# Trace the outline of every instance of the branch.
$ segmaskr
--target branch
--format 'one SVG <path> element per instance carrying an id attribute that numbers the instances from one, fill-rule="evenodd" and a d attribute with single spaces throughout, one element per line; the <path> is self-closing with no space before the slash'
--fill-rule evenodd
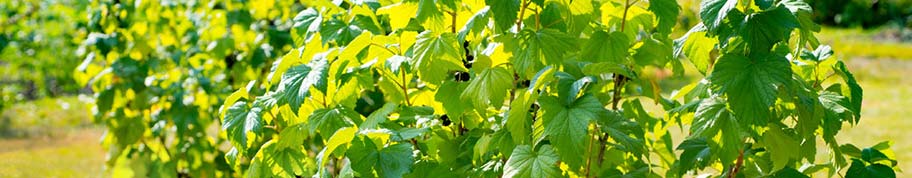
<path id="1" fill-rule="evenodd" d="M 586 155 L 587 155 L 586 165 L 585 170 L 586 168 L 585 177 L 590 177 L 591 168 L 592 150 L 592 143 L 595 142 L 596 138 L 596 136 L 594 135 L 589 138 L 591 138 L 588 146 L 587 147 L 587 151 Z M 601 152 L 598 154 L 602 154 Z"/>
<path id="2" fill-rule="evenodd" d="M 266 128 L 270 128 L 276 131 L 277 132 L 281 133 L 281 129 L 282 130 L 279 126 L 278 128 L 278 124 L 273 123 L 276 125 L 267 125 L 263 127 Z M 266 111 L 266 113 L 270 115 L 273 119 L 273 120 L 277 120 L 278 118 L 270 111 Z"/>
<path id="3" fill-rule="evenodd" d="M 626 0 L 624 9 L 622 17 L 621 26 L 620 32 L 621 31 L 623 31 L 625 27 L 627 14 L 630 6 L 634 5 L 632 4 L 631 4 L 630 0 Z M 636 2 L 635 0 L 634 4 Z"/>
<path id="4" fill-rule="evenodd" d="M 621 98 L 620 95 L 624 83 L 627 79 L 626 77 L 618 74 L 615 74 L 614 85 L 614 92 L 612 96 L 612 109 L 614 110 L 618 110 L 617 106 Z M 622 17 L 621 26 L 620 31 L 623 32 L 625 28 L 626 23 L 626 19 L 629 8 L 633 5 L 630 1 L 631 0 L 626 0 L 624 10 Z"/>
<path id="5" fill-rule="evenodd" d="M 406 81 L 406 75 L 404 70 L 402 66 L 400 66 L 400 73 L 402 74 L 401 77 L 403 84 L 401 85 L 400 86 L 403 92 L 406 103 L 408 106 L 412 106 L 411 102 L 410 102 L 407 85 L 408 84 Z"/>
<path id="6" fill-rule="evenodd" d="M 535 11 L 536 19 L 536 25 L 535 23 L 536 30 L 539 30 L 541 25 L 540 20 L 540 10 L 539 12 L 540 7 L 535 10 L 533 11 Z"/>
<path id="7" fill-rule="evenodd" d="M 615 74 L 614 79 L 614 91 L 612 95 L 612 110 L 618 110 L 617 106 L 621 98 L 620 94 L 621 94 L 624 83 L 627 79 L 625 76 L 619 74 Z M 626 0 L 625 3 L 624 11 L 622 16 L 621 25 L 620 31 L 623 32 L 626 24 L 626 19 L 629 8 L 634 4 L 629 1 L 631 0 Z M 607 137 L 609 136 L 605 132 L 600 140 L 601 145 L 602 144 L 601 148 L 599 151 L 599 165 L 603 162 L 604 151 L 606 148 Z M 636 1 L 633 2 L 636 3 Z"/>
<path id="8" fill-rule="evenodd" d="M 452 33 L 457 33 L 456 22 L 457 24 L 457 14 L 454 9 L 454 11 L 449 12 L 449 13 L 452 17 L 451 28 Z"/>
<path id="9" fill-rule="evenodd" d="M 734 178 L 740 170 L 740 169 L 742 166 L 743 163 L 744 149 L 740 150 L 739 155 L 737 159 L 736 164 L 732 168 L 730 174 L 726 177 L 730 178 Z"/>
<path id="10" fill-rule="evenodd" d="M 519 16 L 516 23 L 516 30 L 518 34 L 521 29 L 522 23 L 522 22 L 525 10 L 528 6 L 529 4 L 528 2 L 523 0 L 522 3 L 522 7 L 521 7 Z"/>

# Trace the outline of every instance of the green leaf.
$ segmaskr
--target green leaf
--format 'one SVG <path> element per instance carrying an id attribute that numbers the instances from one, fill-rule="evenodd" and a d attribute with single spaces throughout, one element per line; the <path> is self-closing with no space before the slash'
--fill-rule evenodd
<path id="1" fill-rule="evenodd" d="M 771 115 L 770 110 L 777 98 L 777 87 L 788 84 L 790 80 L 792 73 L 789 62 L 781 56 L 773 55 L 749 58 L 735 54 L 728 54 L 720 57 L 708 79 L 713 85 L 714 90 L 727 94 L 731 108 L 739 119 L 745 119 L 756 125 L 764 125 Z"/>
<path id="2" fill-rule="evenodd" d="M 406 178 L 425 178 L 429 177 L 452 178 L 459 178 L 458 174 L 462 173 L 462 172 L 450 170 L 450 167 L 446 165 L 441 165 L 440 163 L 432 161 L 420 160 L 415 163 L 413 167 L 412 171 L 404 176 Z"/>
<path id="3" fill-rule="evenodd" d="M 763 135 L 761 140 L 765 145 L 770 155 L 773 166 L 772 171 L 777 171 L 784 168 L 793 161 L 799 161 L 800 157 L 799 152 L 795 151 L 795 149 L 800 147 L 799 141 L 789 134 L 787 134 L 783 128 L 773 124 Z"/>
<path id="4" fill-rule="evenodd" d="M 791 14 L 785 7 L 777 6 L 777 8 L 759 13 L 748 15 L 745 19 L 745 24 L 740 26 L 740 35 L 749 45 L 748 51 L 766 52 L 772 49 L 773 45 L 782 41 L 787 41 L 790 36 L 791 31 L 799 25 L 794 15 Z"/>
<path id="5" fill-rule="evenodd" d="M 865 149 L 861 151 L 861 156 L 862 160 L 867 161 L 865 162 L 873 163 L 884 160 L 892 160 L 887 156 L 879 150 L 870 148 Z"/>
<path id="6" fill-rule="evenodd" d="M 627 64 L 628 49 L 630 45 L 630 42 L 626 35 L 620 32 L 615 31 L 610 33 L 602 30 L 594 31 L 590 38 L 583 46 L 580 54 L 584 61 L 597 62 L 609 62 L 619 64 Z"/>
<path id="7" fill-rule="evenodd" d="M 700 17 L 702 20 L 704 25 L 711 31 L 715 31 L 721 25 L 723 21 L 731 10 L 735 9 L 737 4 L 739 0 L 705 0 L 701 2 Z"/>
<path id="8" fill-rule="evenodd" d="M 867 165 L 861 160 L 857 159 L 853 159 L 852 164 L 846 172 L 845 178 L 866 178 L 870 177 L 887 178 L 894 178 L 896 177 L 895 173 L 891 167 L 881 164 L 873 164 Z"/>
<path id="9" fill-rule="evenodd" d="M 831 57 L 833 54 L 832 48 L 828 45 L 822 45 L 818 47 L 813 51 L 805 50 L 802 51 L 801 55 L 800 55 L 802 59 L 816 61 L 822 61 L 827 59 Z"/>
<path id="10" fill-rule="evenodd" d="M 378 125 L 383 123 L 387 121 L 390 114 L 394 112 L 394 111 L 400 106 L 396 103 L 389 102 L 384 104 L 381 108 L 376 110 L 367 117 L 364 122 L 358 126 L 362 129 L 375 129 Z"/>
<path id="11" fill-rule="evenodd" d="M 270 85 L 273 85 L 277 83 L 280 83 L 281 77 L 292 65 L 296 64 L 301 63 L 301 55 L 302 55 L 300 50 L 291 50 L 283 56 L 277 61 L 273 63 L 272 67 L 269 69 L 271 70 L 268 76 L 267 75 L 267 80 Z"/>
<path id="12" fill-rule="evenodd" d="M 431 119 L 435 118 L 435 112 L 433 107 L 425 106 L 401 106 L 399 113 L 399 119 L 396 121 L 409 123 L 422 122 L 426 122 Z"/>
<path id="13" fill-rule="evenodd" d="M 742 143 L 743 137 L 741 131 L 745 126 L 741 125 L 738 121 L 726 107 L 725 101 L 717 97 L 705 99 L 701 102 L 694 115 L 694 119 L 691 128 L 691 132 L 692 136 L 710 139 L 714 139 L 717 135 L 721 135 L 721 139 L 717 141 L 713 140 L 715 153 L 722 161 L 726 163 L 734 161 L 742 147 Z"/>
<path id="14" fill-rule="evenodd" d="M 547 86 L 554 78 L 554 73 L 558 71 L 557 70 L 556 67 L 550 66 L 546 66 L 546 67 L 537 72 L 531 80 L 527 92 L 535 92 L 542 89 Z"/>
<path id="15" fill-rule="evenodd" d="M 658 23 L 657 28 L 660 33 L 666 34 L 670 34 L 673 28 L 678 20 L 678 15 L 680 12 L 680 7 L 676 0 L 649 0 L 649 10 L 656 14 L 659 22 Z"/>
<path id="16" fill-rule="evenodd" d="M 286 104 L 290 105 L 291 109 L 296 112 L 310 95 L 310 91 L 311 87 L 314 87 L 325 94 L 328 86 L 328 75 L 329 65 L 327 59 L 319 58 L 308 63 L 310 64 L 293 66 L 287 70 L 285 74 L 283 74 L 279 87 L 280 98 L 278 99 L 277 104 L 282 105 Z"/>
<path id="17" fill-rule="evenodd" d="M 698 25 L 689 31 L 685 36 L 675 40 L 675 56 L 685 55 L 689 61 L 693 64 L 700 73 L 706 75 L 711 66 L 710 65 L 714 60 L 711 54 L 718 42 L 717 38 L 711 38 L 707 36 L 707 33 L 702 25 Z"/>
<path id="18" fill-rule="evenodd" d="M 361 59 L 356 56 L 371 44 L 371 40 L 373 36 L 371 33 L 363 33 L 356 37 L 344 48 L 339 56 L 339 59 L 358 59 L 362 62 L 366 62 L 367 59 Z"/>
<path id="19" fill-rule="evenodd" d="M 617 74 L 625 76 L 629 78 L 637 78 L 633 71 L 625 65 L 617 63 L 609 62 L 602 62 L 596 63 L 589 64 L 583 67 L 583 74 L 591 76 L 598 76 L 604 74 Z"/>
<path id="20" fill-rule="evenodd" d="M 510 107 L 506 117 L 507 120 L 505 125 L 513 139 L 513 142 L 519 144 L 527 144 L 532 140 L 530 140 L 532 120 L 530 107 L 537 99 L 539 93 L 521 92 L 517 92 L 516 97 L 510 104 Z"/>
<path id="21" fill-rule="evenodd" d="M 299 146 L 304 144 L 304 140 L 308 138 L 307 132 L 307 128 L 306 124 L 297 124 L 286 128 L 281 131 L 277 140 L 276 145 L 279 149 L 289 148 L 290 147 Z"/>
<path id="22" fill-rule="evenodd" d="M 578 96 L 580 96 L 580 93 L 584 91 L 585 87 L 587 87 L 589 83 L 591 83 L 597 80 L 596 78 L 589 76 L 584 77 L 577 79 L 570 76 L 566 73 L 561 72 L 556 75 L 559 79 L 558 86 L 558 95 L 564 100 L 561 100 L 562 104 L 569 105 L 576 101 Z"/>
<path id="23" fill-rule="evenodd" d="M 544 132 L 560 154 L 562 161 L 573 167 L 577 167 L 583 163 L 583 153 L 585 153 L 586 143 L 589 139 L 587 135 L 590 121 L 598 118 L 598 113 L 604 110 L 603 106 L 596 97 L 587 94 L 581 97 L 569 105 L 563 105 L 555 96 L 545 96 L 539 99 L 543 114 L 542 118 L 544 122 Z"/>
<path id="24" fill-rule="evenodd" d="M 420 22 L 424 22 L 429 19 L 434 18 L 442 18 L 443 14 L 443 13 L 437 6 L 437 2 L 441 0 L 411 0 L 412 2 L 417 1 L 418 1 L 418 7 L 417 12 L 415 18 L 416 19 Z"/>
<path id="25" fill-rule="evenodd" d="M 360 137 L 351 142 L 352 145 L 346 154 L 351 162 L 351 168 L 366 177 L 373 177 L 375 171 L 378 177 L 401 177 L 410 171 L 413 163 L 412 145 L 407 143 L 398 143 L 380 149 L 372 140 L 364 137 Z"/>
<path id="26" fill-rule="evenodd" d="M 490 106 L 494 106 L 498 110 L 503 103 L 506 95 L 507 97 L 507 91 L 512 88 L 513 77 L 511 73 L 504 68 L 498 67 L 485 69 L 471 80 L 465 91 L 461 92 L 460 99 L 471 101 L 479 113 L 484 113 L 485 109 Z"/>
<path id="27" fill-rule="evenodd" d="M 411 139 L 422 136 L 425 133 L 429 131 L 429 128 L 402 128 L 404 129 L 395 130 L 391 136 L 391 140 L 394 141 L 401 142 L 408 141 Z"/>
<path id="28" fill-rule="evenodd" d="M 572 15 L 583 15 L 591 13 L 595 8 L 594 9 L 593 2 L 591 1 L 579 0 L 576 0 L 572 1 L 559 1 L 561 2 L 565 4 L 565 5 L 570 11 Z"/>
<path id="29" fill-rule="evenodd" d="M 518 35 L 519 45 L 513 49 L 514 58 L 510 60 L 519 76 L 525 79 L 529 79 L 537 72 L 543 68 L 543 65 L 559 65 L 563 63 L 565 53 L 569 53 L 578 50 L 576 42 L 578 39 L 553 29 L 543 29 L 538 31 L 528 30 L 524 30 Z"/>
<path id="30" fill-rule="evenodd" d="M 449 117 L 459 119 L 462 114 L 467 111 L 473 107 L 473 102 L 449 102 L 452 101 L 460 101 L 461 99 L 460 95 L 457 95 L 465 92 L 469 83 L 464 82 L 450 81 L 445 81 L 438 89 L 435 95 L 435 101 L 441 102 L 443 106 L 446 113 Z"/>
<path id="31" fill-rule="evenodd" d="M 491 147 L 492 135 L 494 134 L 485 134 L 487 135 L 482 135 L 475 143 L 473 148 L 472 149 L 473 154 L 472 159 L 475 160 L 482 160 L 482 156 L 483 156 L 489 152 L 487 151 L 493 150 L 492 145 Z"/>
<path id="32" fill-rule="evenodd" d="M 324 43 L 334 42 L 339 45 L 345 46 L 346 45 L 362 33 L 362 29 L 356 25 L 350 24 L 340 20 L 336 19 L 332 19 L 323 23 L 320 29 L 321 38 Z"/>
<path id="33" fill-rule="evenodd" d="M 255 82 L 253 81 L 252 81 L 248 83 L 247 87 L 244 87 L 237 90 L 228 96 L 223 103 L 223 104 L 219 109 L 219 114 L 220 117 L 224 117 L 226 111 L 227 111 L 228 107 L 232 106 L 239 100 L 243 98 L 244 99 L 248 99 L 249 97 L 249 89 L 247 88 L 251 88 Z"/>
<path id="34" fill-rule="evenodd" d="M 788 168 L 788 167 L 781 170 L 775 172 L 771 177 L 776 178 L 810 178 L 810 177 L 797 170 L 793 168 Z"/>
<path id="35" fill-rule="evenodd" d="M 584 21 L 588 22 L 590 16 L 589 14 L 594 10 L 592 4 L 594 2 L 586 1 L 572 1 L 569 6 L 572 16 L 565 16 L 566 12 L 566 8 L 558 3 L 549 3 L 543 6 L 545 8 L 536 16 L 539 17 L 536 23 L 540 25 L 545 24 L 544 28 L 549 28 L 567 32 L 569 34 L 573 34 L 577 32 L 572 31 L 568 31 L 567 23 L 569 22 L 563 21 L 569 17 L 573 17 L 573 21 Z M 578 13 L 585 13 L 583 14 L 576 14 Z"/>
<path id="36" fill-rule="evenodd" d="M 641 155 L 646 152 L 647 148 L 644 144 L 646 142 L 631 135 L 642 134 L 641 126 L 635 124 L 635 122 L 623 120 L 618 120 L 620 116 L 618 115 L 614 115 L 612 121 L 614 121 L 603 125 L 602 130 L 605 133 L 613 140 L 617 143 L 616 147 L 621 150 L 623 150 L 634 154 L 635 155 Z"/>
<path id="37" fill-rule="evenodd" d="M 800 33 L 800 39 L 797 45 L 800 46 L 804 46 L 805 44 L 809 44 L 813 47 L 819 46 L 819 40 L 814 36 L 814 32 L 819 32 L 821 28 L 820 25 L 816 24 L 814 20 L 814 13 L 810 5 L 802 0 L 784 0 L 779 3 L 790 10 L 792 14 L 796 17 L 798 22 L 800 26 L 798 29 Z"/>
<path id="38" fill-rule="evenodd" d="M 409 58 L 404 56 L 396 55 L 394 55 L 386 60 L 384 66 L 388 69 L 395 74 L 399 75 L 399 72 L 407 72 L 411 68 L 408 62 L 412 59 Z"/>
<path id="39" fill-rule="evenodd" d="M 354 138 L 355 135 L 359 128 L 351 127 L 347 127 L 338 130 L 330 137 L 326 143 L 326 147 L 320 151 L 317 157 L 321 175 L 326 175 L 325 171 L 326 169 L 325 167 L 329 159 L 330 154 L 331 154 L 335 151 L 337 147 L 350 143 Z"/>
<path id="40" fill-rule="evenodd" d="M 313 8 L 308 8 L 298 13 L 292 20 L 293 23 L 291 31 L 292 35 L 292 39 L 296 46 L 303 46 L 307 39 L 312 33 L 320 31 L 320 25 L 322 22 L 322 15 Z"/>
<path id="41" fill-rule="evenodd" d="M 557 166 L 558 156 L 554 151 L 550 145 L 543 145 L 536 152 L 530 145 L 520 145 L 515 148 L 504 167 L 504 173 L 503 177 L 512 178 L 538 178 L 561 177 L 561 171 Z"/>
<path id="42" fill-rule="evenodd" d="M 252 108 L 244 101 L 238 101 L 229 108 L 223 119 L 222 130 L 226 131 L 229 139 L 235 146 L 240 148 L 243 150 L 248 148 L 249 142 L 254 138 L 249 137 L 248 133 L 254 134 L 260 134 L 263 122 L 261 116 L 262 108 L 256 107 Z"/>
<path id="43" fill-rule="evenodd" d="M 521 1 L 519 0 L 485 0 L 486 3 L 491 9 L 495 23 L 495 28 L 497 32 L 504 32 L 509 30 L 513 25 L 516 21 L 518 17 L 518 12 L 520 11 Z"/>
<path id="44" fill-rule="evenodd" d="M 713 155 L 712 150 L 709 144 L 705 138 L 691 138 L 683 141 L 675 150 L 683 150 L 683 152 L 681 153 L 679 161 L 677 165 L 681 166 L 679 170 L 678 175 L 683 175 L 687 172 L 694 168 L 702 169 L 708 166 L 712 163 Z"/>
<path id="45" fill-rule="evenodd" d="M 855 118 L 854 122 L 858 123 L 861 115 L 861 111 L 863 95 L 863 91 L 861 87 L 856 80 L 853 74 L 849 72 L 846 66 L 842 61 L 838 61 L 835 66 L 837 73 L 841 76 L 848 87 L 847 93 L 844 89 L 844 95 L 848 96 L 849 103 L 849 107 L 854 114 Z"/>
<path id="46" fill-rule="evenodd" d="M 664 42 L 659 40 L 654 38 L 644 38 L 640 40 L 642 43 L 635 49 L 635 53 L 633 55 L 633 60 L 638 66 L 642 66 L 653 65 L 659 67 L 664 67 L 669 61 L 673 60 L 673 49 L 671 45 L 666 42 L 671 42 L 666 39 Z"/>
<path id="47" fill-rule="evenodd" d="M 718 120 L 728 119 L 733 117 L 726 107 L 726 103 L 721 98 L 713 97 L 701 101 L 697 109 L 694 114 L 694 118 L 690 128 L 691 135 L 699 136 L 707 138 L 711 138 L 719 131 Z"/>
<path id="48" fill-rule="evenodd" d="M 116 92 L 116 89 L 107 89 L 99 92 L 95 94 L 96 101 L 95 102 L 95 108 L 98 112 L 94 114 L 98 116 L 102 115 L 106 115 L 108 111 L 110 111 L 113 107 L 114 100 Z"/>
<path id="49" fill-rule="evenodd" d="M 331 135 L 341 128 L 353 126 L 355 120 L 360 120 L 361 116 L 356 112 L 346 107 L 340 105 L 333 108 L 324 108 L 313 111 L 308 120 L 308 127 L 311 132 L 318 131 L 324 136 L 324 140 L 329 137 L 325 137 Z"/>
<path id="50" fill-rule="evenodd" d="M 490 7 L 486 6 L 475 13 L 466 23 L 458 33 L 458 41 L 465 41 L 466 36 L 471 32 L 481 33 L 486 27 L 491 16 L 489 12 Z"/>
<path id="51" fill-rule="evenodd" d="M 376 22 L 374 18 L 377 18 L 372 14 L 368 14 L 371 16 L 359 14 L 350 20 L 350 22 L 351 26 L 355 26 L 374 34 L 384 34 L 385 32 L 382 26 Z"/>
<path id="52" fill-rule="evenodd" d="M 601 7 L 601 23 L 607 27 L 624 33 L 628 39 L 636 39 L 640 32 L 649 32 L 654 31 L 656 18 L 655 14 L 651 13 L 644 8 L 636 5 L 625 6 L 624 2 L 620 1 L 612 1 L 610 2 L 605 2 Z M 634 4 L 635 0 L 628 3 Z"/>
<path id="53" fill-rule="evenodd" d="M 277 146 L 274 141 L 270 141 L 263 145 L 263 146 L 251 162 L 247 172 L 246 177 L 288 177 L 303 176 L 305 168 L 308 166 L 305 161 L 307 158 L 303 144 L 292 147 L 284 148 Z"/>
<path id="54" fill-rule="evenodd" d="M 418 35 L 418 38 L 414 47 L 413 55 L 410 64 L 413 68 L 412 71 L 417 71 L 421 80 L 433 84 L 440 84 L 443 80 L 447 78 L 451 71 L 468 71 L 462 64 L 462 48 L 457 43 L 455 34 L 451 33 L 445 33 L 439 34 L 429 31 L 425 31 Z"/>
<path id="55" fill-rule="evenodd" d="M 835 136 L 842 127 L 842 122 L 851 117 L 852 113 L 848 108 L 849 103 L 846 98 L 837 93 L 830 91 L 824 91 L 819 94 L 818 99 L 822 107 L 824 112 L 823 117 L 823 136 Z"/>
<path id="56" fill-rule="evenodd" d="M 137 143 L 142 139 L 147 128 L 144 124 L 143 119 L 134 117 L 132 118 L 119 118 L 116 123 L 109 123 L 109 131 L 114 133 L 110 135 L 115 139 L 117 146 L 125 147 L 126 146 Z M 242 127 L 244 126 L 236 126 L 233 128 Z M 240 142 L 232 142 L 235 143 L 242 143 Z"/>

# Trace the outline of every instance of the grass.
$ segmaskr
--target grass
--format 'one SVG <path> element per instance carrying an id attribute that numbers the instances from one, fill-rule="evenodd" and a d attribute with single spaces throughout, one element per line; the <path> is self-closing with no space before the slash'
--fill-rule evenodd
<path id="1" fill-rule="evenodd" d="M 848 58 L 882 58 L 893 59 L 912 60 L 912 43 L 904 42 L 889 38 L 894 30 L 883 28 L 885 29 L 874 29 L 870 30 L 854 29 L 828 28 L 823 28 L 817 36 L 820 40 L 821 44 L 831 45 L 838 56 L 842 56 Z"/>
<path id="2" fill-rule="evenodd" d="M 33 138 L 6 140 L 0 141 L 0 145 L 3 145 L 0 151 L 0 177 L 104 177 L 105 173 L 103 169 L 105 156 L 103 150 L 98 142 L 101 132 L 96 129 L 85 129 L 87 130 L 76 131 L 64 137 L 42 138 Z"/>
<path id="3" fill-rule="evenodd" d="M 0 177 L 104 177 L 105 173 L 103 169 L 105 158 L 104 152 L 99 143 L 102 130 L 91 125 L 87 108 L 75 98 L 47 99 L 39 100 L 17 104 L 5 110 L 0 118 Z"/>
<path id="4" fill-rule="evenodd" d="M 20 138 L 38 136 L 54 136 L 75 129 L 79 129 L 92 125 L 89 116 L 87 107 L 75 97 L 63 97 L 65 98 L 43 99 L 17 104 L 5 109 L 0 116 L 0 138 Z"/>

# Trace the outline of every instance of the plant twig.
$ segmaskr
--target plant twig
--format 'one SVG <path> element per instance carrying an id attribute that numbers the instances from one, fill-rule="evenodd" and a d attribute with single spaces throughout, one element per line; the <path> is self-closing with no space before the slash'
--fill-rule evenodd
<path id="1" fill-rule="evenodd" d="M 408 84 L 406 80 L 406 75 L 402 66 L 400 66 L 401 79 L 403 83 L 400 86 L 401 90 L 402 89 L 406 103 L 408 106 L 412 106 L 411 102 L 410 101 L 409 95 L 407 90 L 408 90 L 407 86 Z"/>
<path id="2" fill-rule="evenodd" d="M 536 30 L 539 30 L 541 25 L 540 20 L 540 7 L 533 11 L 535 11 L 536 19 L 535 18 L 536 25 L 535 23 Z"/>
<path id="3" fill-rule="evenodd" d="M 591 168 L 592 150 L 592 143 L 596 141 L 596 136 L 594 135 L 590 137 L 590 141 L 587 147 L 587 154 L 586 152 L 587 157 L 585 171 L 586 169 L 585 176 L 586 178 L 590 177 Z"/>
<path id="4" fill-rule="evenodd" d="M 618 110 L 617 106 L 621 98 L 620 95 L 621 91 L 625 81 L 627 79 L 624 75 L 615 74 L 614 87 L 614 92 L 612 96 L 612 109 L 614 110 Z M 621 26 L 620 31 L 623 32 L 625 28 L 626 24 L 626 20 L 627 14 L 629 9 L 632 4 L 631 4 L 630 0 L 626 0 L 624 9 L 621 21 Z"/>
<path id="5" fill-rule="evenodd" d="M 734 178 L 740 170 L 741 166 L 742 168 L 743 163 L 744 149 L 740 150 L 739 155 L 735 164 L 732 168 L 729 175 L 726 177 L 730 178 Z"/>
<path id="6" fill-rule="evenodd" d="M 457 13 L 455 10 L 448 13 L 452 16 L 451 29 L 452 33 L 457 33 L 457 27 L 456 29 L 457 19 Z"/>
<path id="7" fill-rule="evenodd" d="M 516 29 L 517 33 L 519 33 L 521 29 L 522 23 L 523 18 L 525 10 L 528 6 L 529 4 L 527 1 L 523 0 L 522 3 L 522 7 L 521 7 L 519 16 L 516 23 Z"/>
<path id="8" fill-rule="evenodd" d="M 617 106 L 621 98 L 620 94 L 621 94 L 624 83 L 627 79 L 625 76 L 619 74 L 615 74 L 614 79 L 614 91 L 612 95 L 612 110 L 618 110 Z M 606 148 L 607 137 L 608 137 L 607 133 L 603 133 L 601 140 L 600 138 L 601 147 L 599 151 L 599 156 L 598 158 L 600 166 L 603 161 L 604 151 Z M 623 32 L 625 28 L 626 23 L 626 19 L 629 8 L 633 5 L 630 0 L 626 0 L 624 10 L 621 21 L 621 26 L 620 31 Z"/>

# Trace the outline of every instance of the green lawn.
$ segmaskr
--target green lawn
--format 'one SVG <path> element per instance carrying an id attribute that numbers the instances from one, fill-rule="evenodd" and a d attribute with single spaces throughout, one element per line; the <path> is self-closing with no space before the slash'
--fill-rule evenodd
<path id="1" fill-rule="evenodd" d="M 99 140 L 103 130 L 91 125 L 87 108 L 74 97 L 56 99 L 46 99 L 18 104 L 6 109 L 0 117 L 0 160 L 0 177 L 104 177 L 105 173 L 103 169 L 105 157 L 104 151 L 101 147 Z"/>
<path id="2" fill-rule="evenodd" d="M 895 39 L 896 30 L 884 27 L 884 29 L 874 29 L 870 30 L 854 29 L 823 28 L 818 35 L 821 44 L 832 46 L 837 56 L 841 56 L 847 58 L 860 58 L 858 57 L 880 59 L 884 58 L 895 59 L 908 60 L 912 59 L 912 43 L 898 41 Z"/>
<path id="3" fill-rule="evenodd" d="M 64 136 L 59 136 L 51 138 L 31 138 L 7 140 L 0 140 L 0 161 L 0 177 L 104 177 L 105 173 L 103 169 L 105 157 L 104 152 L 97 140 L 101 135 L 101 131 L 97 129 L 84 129 L 86 130 L 75 131 Z"/>

